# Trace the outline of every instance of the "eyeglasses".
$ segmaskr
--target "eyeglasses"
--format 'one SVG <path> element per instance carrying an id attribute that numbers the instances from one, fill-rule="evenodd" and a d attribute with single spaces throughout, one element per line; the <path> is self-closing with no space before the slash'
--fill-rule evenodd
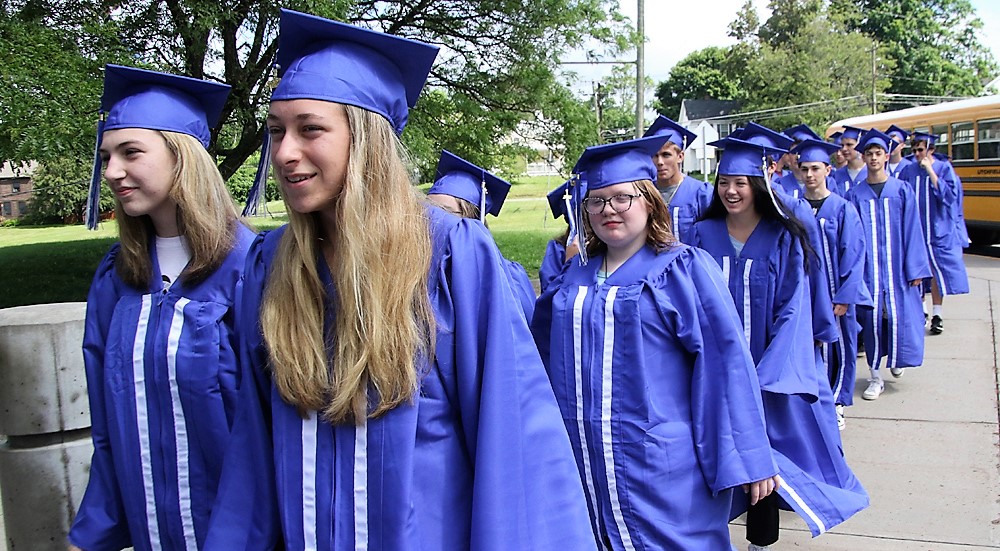
<path id="1" fill-rule="evenodd" d="M 594 215 L 600 215 L 604 210 L 606 205 L 611 204 L 612 210 L 618 213 L 623 213 L 629 210 L 634 199 L 643 196 L 640 194 L 633 195 L 625 194 L 618 194 L 606 199 L 599 197 L 589 197 L 583 200 L 584 207 L 589 214 Z"/>
<path id="2" fill-rule="evenodd" d="M 921 153 L 927 150 L 924 148 L 919 147 L 917 148 L 913 148 L 913 151 L 916 153 Z"/>

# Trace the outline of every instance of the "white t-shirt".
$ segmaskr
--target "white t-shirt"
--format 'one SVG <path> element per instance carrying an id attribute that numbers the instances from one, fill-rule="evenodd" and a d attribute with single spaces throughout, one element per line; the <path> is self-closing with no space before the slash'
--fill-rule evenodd
<path id="1" fill-rule="evenodd" d="M 191 254 L 185 236 L 167 237 L 166 238 L 157 236 L 155 245 L 158 262 L 162 278 L 167 288 L 173 283 L 190 260 Z"/>

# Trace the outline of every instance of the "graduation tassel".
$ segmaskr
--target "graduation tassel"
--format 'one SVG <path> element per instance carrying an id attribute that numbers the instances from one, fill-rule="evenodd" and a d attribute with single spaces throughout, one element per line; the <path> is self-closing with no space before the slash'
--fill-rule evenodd
<path id="1" fill-rule="evenodd" d="M 575 221 L 575 230 L 574 227 L 574 222 L 571 222 L 571 232 L 578 240 L 579 256 L 579 262 L 581 266 L 586 266 L 589 260 L 589 258 L 586 248 L 586 228 L 583 220 L 584 212 L 582 206 L 586 188 L 585 183 L 579 175 L 574 174 L 570 184 L 574 191 L 573 195 L 575 199 L 576 208 L 567 211 L 568 219 Z"/>
<path id="2" fill-rule="evenodd" d="M 269 161 L 270 155 L 271 143 L 270 134 L 265 126 L 264 135 L 260 153 L 260 157 L 252 186 L 248 193 L 246 204 L 241 215 L 245 217 L 258 215 L 263 206 L 266 202 L 266 186 L 270 165 Z"/>
<path id="3" fill-rule="evenodd" d="M 777 211 L 783 218 L 787 219 L 788 215 L 782 207 L 780 207 L 772 188 L 771 181 L 771 175 L 768 174 L 768 169 L 769 163 L 765 149 L 762 158 L 762 173 L 764 176 L 766 188 L 771 200 Z"/>
<path id="4" fill-rule="evenodd" d="M 89 184 L 87 199 L 84 218 L 86 225 L 89 230 L 96 230 L 100 217 L 100 195 L 102 180 L 101 176 L 103 163 L 100 154 L 100 147 L 102 143 L 103 130 L 105 123 L 105 114 L 102 110 L 99 114 L 97 126 L 97 134 L 95 147 L 91 180 Z"/>
<path id="5" fill-rule="evenodd" d="M 485 172 L 483 172 L 481 176 L 481 192 L 479 206 L 479 219 L 482 223 L 485 220 L 487 192 Z"/>

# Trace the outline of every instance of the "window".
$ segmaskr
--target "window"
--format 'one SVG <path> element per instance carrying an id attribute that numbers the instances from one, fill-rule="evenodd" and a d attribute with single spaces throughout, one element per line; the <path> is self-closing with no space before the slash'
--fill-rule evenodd
<path id="1" fill-rule="evenodd" d="M 717 129 L 719 137 L 722 138 L 727 137 L 733 130 L 733 125 L 730 123 L 721 123 L 717 125 Z"/>
<path id="2" fill-rule="evenodd" d="M 970 122 L 955 123 L 951 125 L 951 156 L 953 160 L 971 160 L 975 158 L 974 145 L 974 123 Z M 943 153 L 947 152 L 946 148 L 939 139 L 936 149 Z"/>
<path id="3" fill-rule="evenodd" d="M 13 193 L 17 193 L 21 191 L 21 182 L 19 181 L 14 181 L 12 184 L 12 191 Z"/>
<path id="4" fill-rule="evenodd" d="M 978 159 L 1000 159 L 1000 119 L 995 119 L 991 120 L 983 120 L 978 122 Z"/>
<path id="5" fill-rule="evenodd" d="M 17 205 L 18 211 L 18 217 L 23 216 L 26 214 L 27 210 L 27 202 L 25 201 L 18 201 Z"/>
<path id="6" fill-rule="evenodd" d="M 12 202 L 2 202 L 2 216 L 7 217 L 12 216 Z"/>

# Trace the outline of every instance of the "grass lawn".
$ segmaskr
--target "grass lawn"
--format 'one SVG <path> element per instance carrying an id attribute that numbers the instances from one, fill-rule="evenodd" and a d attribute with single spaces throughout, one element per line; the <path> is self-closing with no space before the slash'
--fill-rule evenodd
<path id="1" fill-rule="evenodd" d="M 95 231 L 89 231 L 83 226 L 31 226 L 0 228 L 0 308 L 43 303 L 85 301 L 93 274 L 100 261 L 117 238 L 117 230 L 114 221 L 106 221 Z M 531 277 L 536 277 L 547 241 L 564 230 L 563 222 L 552 219 L 544 196 L 549 189 L 562 182 L 556 177 L 531 177 L 514 181 L 500 217 L 488 217 L 487 222 L 504 256 L 523 265 Z M 285 222 L 284 205 L 280 201 L 268 203 L 269 216 L 250 219 L 258 230 L 274 229 Z"/>

